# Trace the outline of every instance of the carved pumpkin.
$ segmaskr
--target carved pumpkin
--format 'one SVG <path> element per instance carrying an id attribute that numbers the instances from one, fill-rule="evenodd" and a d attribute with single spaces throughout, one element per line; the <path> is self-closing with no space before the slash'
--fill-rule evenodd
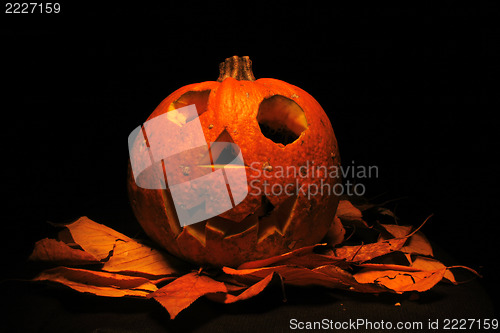
<path id="1" fill-rule="evenodd" d="M 187 85 L 175 91 L 160 103 L 148 120 L 187 105 L 195 104 L 206 142 L 231 142 L 239 147 L 244 160 L 248 184 L 248 195 L 230 210 L 201 222 L 181 228 L 169 189 L 144 189 L 136 184 L 129 165 L 128 187 L 131 204 L 136 217 L 148 236 L 172 254 L 199 265 L 224 266 L 235 267 L 245 262 L 268 257 L 320 242 L 334 222 L 334 218 L 339 199 L 331 188 L 341 180 L 327 175 L 325 171 L 339 166 L 339 157 L 337 143 L 329 119 L 317 101 L 302 89 L 282 81 L 270 78 L 255 79 L 252 72 L 250 58 L 233 56 L 220 65 L 220 75 L 218 80 Z M 217 164 L 217 156 L 212 156 L 212 163 Z M 181 170 L 185 173 L 197 170 Z"/>

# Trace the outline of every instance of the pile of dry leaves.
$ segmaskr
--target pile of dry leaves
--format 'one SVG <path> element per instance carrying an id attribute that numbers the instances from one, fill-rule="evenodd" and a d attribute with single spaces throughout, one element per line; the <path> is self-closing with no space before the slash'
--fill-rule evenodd
<path id="1" fill-rule="evenodd" d="M 338 288 L 364 293 L 381 293 L 385 292 L 400 293 L 411 291 L 420 292 L 428 290 L 444 279 L 452 283 L 457 283 L 450 269 L 458 267 L 447 267 L 433 257 L 432 248 L 422 232 L 409 226 L 378 223 L 369 226 L 363 219 L 363 211 L 377 208 L 382 215 L 393 214 L 388 210 L 371 205 L 354 207 L 348 200 L 341 200 L 336 216 L 348 232 L 343 242 L 334 246 L 328 242 L 298 249 L 288 253 L 266 259 L 246 263 L 237 268 L 224 267 L 220 269 L 195 267 L 180 261 L 164 252 L 145 245 L 110 228 L 84 217 L 63 226 L 56 239 L 45 238 L 37 242 L 30 259 L 45 262 L 52 266 L 35 277 L 34 281 L 51 281 L 65 285 L 77 291 L 90 293 L 101 296 L 116 297 L 130 296 L 156 299 L 168 311 L 172 319 L 202 295 L 216 302 L 231 303 L 249 298 L 258 294 L 273 280 L 280 281 L 282 285 L 308 286 L 317 285 L 329 288 Z M 365 241 L 375 237 L 375 241 Z"/>

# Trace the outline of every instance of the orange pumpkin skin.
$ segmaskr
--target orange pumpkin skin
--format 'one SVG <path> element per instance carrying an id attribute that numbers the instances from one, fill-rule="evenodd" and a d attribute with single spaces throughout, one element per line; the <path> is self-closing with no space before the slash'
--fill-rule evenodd
<path id="1" fill-rule="evenodd" d="M 211 81 L 187 85 L 177 90 L 163 100 L 150 116 L 148 120 L 186 104 L 196 104 L 206 142 L 224 141 L 228 138 L 239 146 L 245 163 L 248 182 L 254 180 L 253 185 L 248 184 L 248 196 L 231 210 L 202 222 L 180 228 L 169 190 L 154 190 L 141 188 L 136 185 L 129 163 L 128 187 L 129 196 L 135 216 L 148 236 L 173 255 L 200 265 L 236 267 L 243 263 L 276 255 L 320 242 L 332 225 L 339 199 L 332 189 L 341 179 L 327 176 L 324 171 L 339 167 L 340 160 L 337 143 L 330 121 L 318 102 L 304 90 L 282 81 L 270 78 L 264 78 L 253 81 L 236 79 L 230 75 L 219 82 Z M 285 108 L 294 102 L 303 110 L 308 126 L 295 141 L 287 144 L 276 143 L 264 135 L 257 119 L 261 102 L 278 95 L 284 97 Z M 298 184 L 305 190 L 289 190 L 295 195 L 274 195 L 270 189 L 282 189 L 288 184 Z M 290 170 L 304 170 L 309 166 L 308 177 L 300 177 L 286 169 L 291 166 Z M 324 192 L 314 195 L 309 192 L 310 187 Z M 313 175 L 312 170 L 319 170 L 320 174 Z"/>

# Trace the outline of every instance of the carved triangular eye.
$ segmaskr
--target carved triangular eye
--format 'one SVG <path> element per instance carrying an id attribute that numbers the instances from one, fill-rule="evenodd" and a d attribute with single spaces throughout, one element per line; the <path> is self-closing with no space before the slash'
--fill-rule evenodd
<path id="1" fill-rule="evenodd" d="M 276 143 L 280 143 L 286 145 L 291 143 L 298 139 L 301 134 L 309 127 L 303 110 L 296 102 L 286 97 L 279 95 L 275 95 L 265 99 L 260 103 L 257 118 L 261 131 L 264 136 Z"/>
<path id="2" fill-rule="evenodd" d="M 212 164 L 213 165 L 224 165 L 228 164 L 232 162 L 238 158 L 239 151 L 232 138 L 229 133 L 224 129 L 219 136 L 214 140 L 216 141 L 210 143 L 210 150 L 199 159 L 199 165 L 207 166 Z"/>
<path id="3" fill-rule="evenodd" d="M 210 148 L 212 160 L 214 165 L 224 165 L 234 163 L 239 165 L 243 165 L 243 161 L 239 160 L 239 146 L 235 145 L 233 140 L 229 133 L 225 129 L 212 144 L 211 142 Z"/>

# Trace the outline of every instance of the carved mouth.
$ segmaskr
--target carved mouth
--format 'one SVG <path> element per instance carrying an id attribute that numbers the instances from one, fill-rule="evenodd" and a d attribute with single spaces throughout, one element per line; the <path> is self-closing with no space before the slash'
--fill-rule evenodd
<path id="1" fill-rule="evenodd" d="M 241 221 L 237 222 L 217 216 L 204 221 L 181 228 L 176 215 L 174 219 L 169 219 L 170 225 L 177 235 L 176 239 L 183 233 L 189 233 L 195 238 L 204 246 L 206 246 L 207 240 L 207 234 L 214 233 L 219 236 L 216 238 L 228 239 L 238 236 L 242 236 L 254 238 L 259 242 L 263 242 L 266 238 L 271 237 L 275 234 L 282 236 L 284 235 L 294 216 L 295 209 L 297 204 L 297 196 L 290 196 L 282 203 L 275 207 L 264 194 L 261 198 L 261 204 L 257 210 L 249 215 Z M 163 196 L 166 210 L 171 212 L 175 210 L 171 199 L 168 190 L 163 190 Z"/>

